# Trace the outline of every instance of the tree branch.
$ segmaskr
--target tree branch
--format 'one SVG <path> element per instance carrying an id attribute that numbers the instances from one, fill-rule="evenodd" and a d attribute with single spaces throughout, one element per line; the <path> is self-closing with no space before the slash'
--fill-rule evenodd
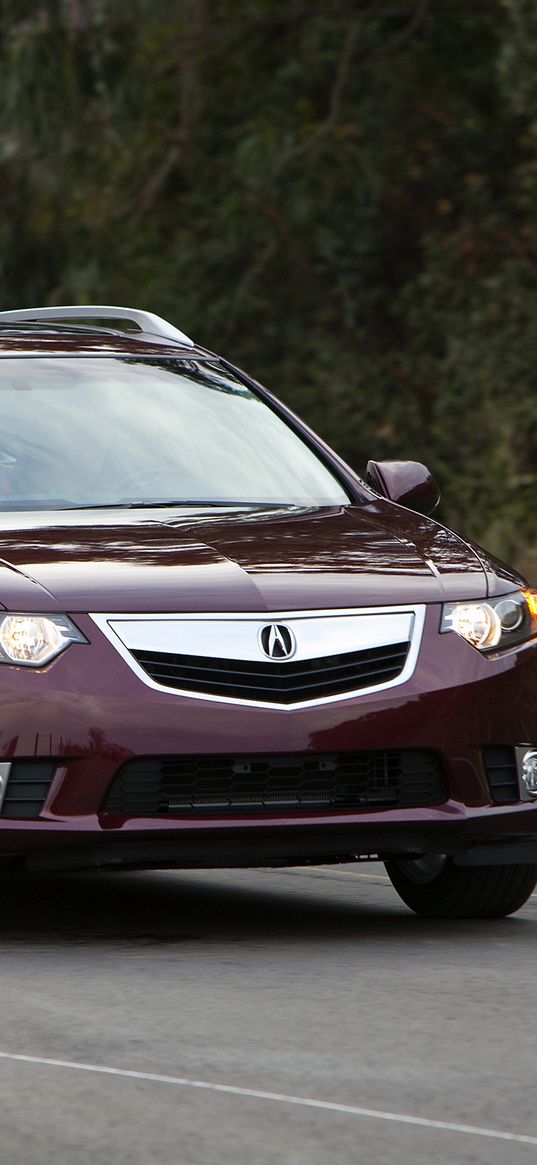
<path id="1" fill-rule="evenodd" d="M 247 269 L 239 282 L 234 295 L 228 315 L 227 324 L 228 332 L 233 328 L 242 300 L 270 262 L 277 249 L 277 241 L 271 237 L 268 242 L 260 251 L 254 261 Z"/>

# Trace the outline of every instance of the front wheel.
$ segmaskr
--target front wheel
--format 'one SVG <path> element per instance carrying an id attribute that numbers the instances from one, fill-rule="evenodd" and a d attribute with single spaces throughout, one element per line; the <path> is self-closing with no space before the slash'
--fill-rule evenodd
<path id="1" fill-rule="evenodd" d="M 457 867 L 449 856 L 435 854 L 426 854 L 419 858 L 404 860 L 392 860 L 385 863 L 385 868 L 394 887 L 405 903 L 417 914 L 431 918 L 490 918 L 506 916 L 518 910 L 526 901 L 537 883 L 537 865 L 518 865 L 467 867 Z"/>

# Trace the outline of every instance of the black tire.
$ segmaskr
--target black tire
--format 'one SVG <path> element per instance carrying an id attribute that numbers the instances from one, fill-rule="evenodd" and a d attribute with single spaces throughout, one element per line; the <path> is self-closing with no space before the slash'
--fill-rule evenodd
<path id="1" fill-rule="evenodd" d="M 537 865 L 515 865 L 472 867 L 455 866 L 452 859 L 443 855 L 429 854 L 419 859 L 387 861 L 385 865 L 389 878 L 400 897 L 416 914 L 431 918 L 494 918 L 506 916 L 518 910 L 526 901 L 537 883 Z"/>

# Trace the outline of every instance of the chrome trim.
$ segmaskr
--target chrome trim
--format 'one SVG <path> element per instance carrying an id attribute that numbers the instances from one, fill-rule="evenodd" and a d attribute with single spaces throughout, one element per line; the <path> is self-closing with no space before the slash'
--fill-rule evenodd
<path id="1" fill-rule="evenodd" d="M 91 612 L 90 617 L 141 681 L 158 692 L 205 702 L 238 705 L 286 712 L 343 701 L 393 688 L 407 682 L 413 674 L 416 666 L 425 618 L 425 604 L 391 607 L 312 611 L 237 613 L 100 614 Z M 294 660 L 314 658 L 327 654 L 338 654 L 408 640 L 410 645 L 405 665 L 399 676 L 387 682 L 335 695 L 288 704 L 206 694 L 166 686 L 153 681 L 130 653 L 134 649 L 177 651 L 177 632 L 181 637 L 179 653 L 194 654 L 206 658 L 225 658 L 267 661 L 259 645 L 257 634 L 269 622 L 289 624 L 295 636 L 300 628 Z M 353 630 L 360 633 L 360 638 L 350 637 L 350 619 L 354 625 Z M 220 624 L 220 636 L 210 629 Z M 212 651 L 206 637 L 212 633 Z M 325 624 L 323 636 L 319 623 Z M 201 638 L 206 641 L 200 651 Z M 162 625 L 154 630 L 154 623 Z M 203 624 L 203 636 L 199 633 Z"/>
<path id="2" fill-rule="evenodd" d="M 537 792 L 533 793 L 526 787 L 522 774 L 523 761 L 526 754 L 537 752 L 536 746 L 529 743 L 515 747 L 515 753 L 517 772 L 517 776 L 519 788 L 519 796 L 521 801 L 527 802 L 536 804 Z"/>
<path id="3" fill-rule="evenodd" d="M 11 762 L 2 762 L 0 765 L 0 812 L 1 812 L 6 792 L 12 764 Z"/>
<path id="4" fill-rule="evenodd" d="M 267 658 L 260 641 L 260 634 L 265 627 L 283 624 L 290 633 L 294 646 L 292 657 L 297 662 L 359 650 L 364 650 L 411 640 L 413 612 L 393 612 L 316 615 L 291 615 L 268 620 L 257 615 L 218 616 L 214 618 L 196 614 L 166 617 L 108 618 L 109 627 L 128 650 L 145 650 L 189 655 L 217 659 L 230 659 L 251 662 L 266 662 Z"/>

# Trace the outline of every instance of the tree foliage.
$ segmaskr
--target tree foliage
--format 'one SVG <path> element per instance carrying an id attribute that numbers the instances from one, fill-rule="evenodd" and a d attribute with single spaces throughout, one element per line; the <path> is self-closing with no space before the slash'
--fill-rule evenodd
<path id="1" fill-rule="evenodd" d="M 537 431 L 537 18 L 534 0 L 311 0 L 132 0 L 128 6 L 108 0 L 0 0 L 0 286 L 4 307 L 63 302 L 117 302 L 152 308 L 256 374 L 296 408 L 359 470 L 369 457 L 414 457 L 428 462 L 444 488 L 441 517 L 509 556 L 537 543 L 535 506 Z"/>

